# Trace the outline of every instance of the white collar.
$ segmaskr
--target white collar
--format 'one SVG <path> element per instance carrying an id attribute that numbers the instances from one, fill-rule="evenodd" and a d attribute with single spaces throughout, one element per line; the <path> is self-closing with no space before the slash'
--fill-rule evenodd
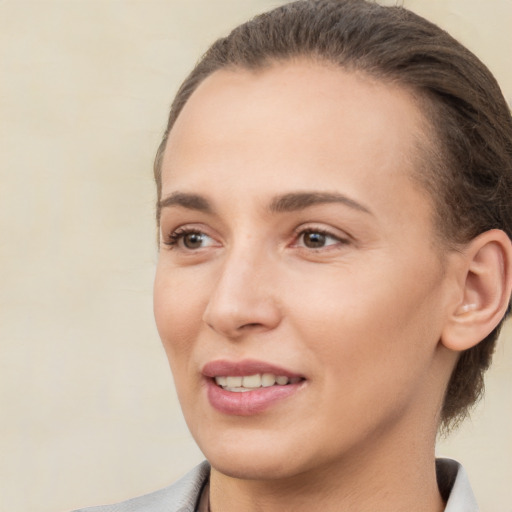
<path id="1" fill-rule="evenodd" d="M 438 485 L 443 498 L 447 500 L 445 512 L 478 512 L 479 510 L 475 497 L 471 488 L 467 474 L 461 464 L 451 459 L 441 458 L 436 460 L 436 466 Z"/>

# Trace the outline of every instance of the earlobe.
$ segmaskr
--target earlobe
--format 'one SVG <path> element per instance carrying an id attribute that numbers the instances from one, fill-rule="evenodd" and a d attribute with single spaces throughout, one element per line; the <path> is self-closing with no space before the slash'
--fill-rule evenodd
<path id="1" fill-rule="evenodd" d="M 460 295 L 462 299 L 455 306 L 442 333 L 441 341 L 444 346 L 453 351 L 464 351 L 474 346 L 484 339 L 499 323 L 505 314 L 509 303 L 512 286 L 512 243 L 508 237 L 503 231 L 495 229 L 483 233 L 468 243 L 463 253 L 462 277 L 460 281 L 462 289 Z"/>

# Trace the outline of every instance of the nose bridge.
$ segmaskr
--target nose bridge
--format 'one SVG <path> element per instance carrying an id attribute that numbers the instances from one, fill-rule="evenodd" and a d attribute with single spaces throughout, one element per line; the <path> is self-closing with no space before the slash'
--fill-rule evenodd
<path id="1" fill-rule="evenodd" d="M 257 247 L 248 239 L 244 243 L 227 250 L 220 271 L 217 281 L 205 310 L 203 319 L 211 328 L 224 336 L 232 338 L 238 337 L 249 329 L 267 330 L 276 327 L 280 320 L 280 311 L 275 294 L 275 266 L 270 255 L 261 247 Z"/>

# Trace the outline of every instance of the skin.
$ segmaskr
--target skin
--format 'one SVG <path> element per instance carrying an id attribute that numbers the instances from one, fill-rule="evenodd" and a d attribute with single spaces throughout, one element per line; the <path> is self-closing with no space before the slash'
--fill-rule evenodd
<path id="1" fill-rule="evenodd" d="M 460 301 L 460 253 L 445 250 L 437 241 L 431 199 L 413 178 L 419 140 L 423 139 L 423 118 L 409 91 L 322 64 L 299 60 L 257 71 L 221 70 L 206 79 L 188 101 L 171 132 L 163 160 L 162 185 L 161 244 L 154 291 L 154 307 L 157 326 L 170 363 L 183 412 L 195 440 L 212 465 L 210 495 L 212 511 L 336 510 L 367 511 L 441 511 L 443 507 L 434 476 L 434 444 L 442 396 L 458 354 L 439 343 L 455 302 Z M 258 414 L 243 416 L 223 414 L 210 406 L 201 369 L 208 362 L 219 359 L 234 361 L 247 358 L 265 361 L 301 374 L 306 378 L 298 392 Z M 350 201 L 328 201 L 276 210 L 270 206 L 285 194 L 308 193 L 340 193 Z M 324 246 L 310 248 L 305 231 L 319 233 Z M 199 195 L 201 200 L 168 201 L 178 193 Z M 189 230 L 204 234 L 201 243 L 191 247 Z"/>

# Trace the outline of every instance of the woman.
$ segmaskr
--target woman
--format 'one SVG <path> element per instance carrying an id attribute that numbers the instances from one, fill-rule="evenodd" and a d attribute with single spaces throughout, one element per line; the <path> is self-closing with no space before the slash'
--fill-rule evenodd
<path id="1" fill-rule="evenodd" d="M 172 487 L 97 511 L 340 511 L 472 511 L 478 509 L 463 470 L 455 461 L 434 460 L 434 446 L 438 428 L 448 429 L 462 419 L 481 392 L 483 376 L 508 307 L 512 285 L 512 211 L 510 203 L 512 180 L 512 120 L 494 78 L 473 55 L 436 26 L 401 8 L 386 8 L 360 0 L 322 0 L 293 2 L 242 25 L 212 46 L 178 91 L 155 163 L 160 243 L 154 298 L 156 323 L 170 362 L 183 412 L 193 436 L 208 460 Z"/>

